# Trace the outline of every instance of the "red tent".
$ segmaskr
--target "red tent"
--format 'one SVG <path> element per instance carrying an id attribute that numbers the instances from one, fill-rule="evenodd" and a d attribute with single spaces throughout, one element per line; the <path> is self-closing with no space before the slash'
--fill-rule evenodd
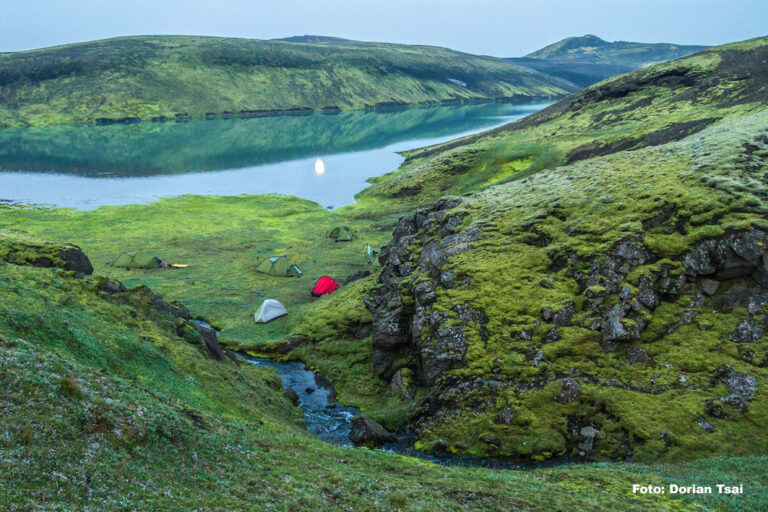
<path id="1" fill-rule="evenodd" d="M 317 282 L 315 286 L 311 291 L 312 296 L 319 296 L 332 293 L 332 292 L 336 291 L 339 287 L 338 283 L 332 278 L 327 276 L 322 276 Z"/>

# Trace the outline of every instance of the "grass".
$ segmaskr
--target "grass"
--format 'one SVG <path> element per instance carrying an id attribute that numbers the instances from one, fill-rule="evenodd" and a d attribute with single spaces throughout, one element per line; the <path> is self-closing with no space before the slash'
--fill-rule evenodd
<path id="1" fill-rule="evenodd" d="M 629 345 L 646 350 L 646 363 L 626 365 L 626 346 L 607 353 L 581 310 L 590 293 L 619 301 L 599 285 L 581 291 L 574 278 L 628 237 L 641 240 L 659 261 L 636 268 L 622 283 L 636 293 L 641 277 L 667 268 L 679 273 L 681 255 L 702 240 L 753 227 L 767 228 L 764 184 L 768 118 L 762 68 L 753 65 L 765 52 L 766 38 L 716 49 L 599 84 L 517 124 L 455 142 L 410 152 L 402 169 L 373 181 L 354 205 L 330 212 L 313 203 L 283 196 L 183 197 L 140 206 L 106 207 L 89 212 L 36 208 L 0 208 L 0 226 L 8 239 L 77 243 L 90 255 L 97 272 L 133 286 L 146 284 L 222 329 L 222 340 L 228 347 L 267 352 L 292 335 L 304 342 L 286 357 L 300 357 L 332 379 L 342 399 L 391 427 L 407 423 L 421 397 L 449 396 L 451 405 L 429 414 L 420 426 L 418 446 L 428 449 L 442 440 L 452 451 L 545 460 L 572 450 L 571 420 L 594 424 L 601 433 L 594 456 L 632 460 L 519 471 L 443 467 L 387 453 L 327 446 L 305 434 L 295 411 L 281 395 L 276 374 L 206 359 L 196 344 L 176 335 L 173 321 L 153 314 L 142 288 L 126 303 L 116 303 L 95 291 L 96 279 L 76 279 L 65 272 L 3 264 L 0 326 L 4 385 L 0 389 L 5 412 L 0 421 L 2 459 L 13 463 L 0 481 L 0 490 L 16 508 L 66 508 L 71 500 L 85 508 L 187 509 L 204 503 L 213 510 L 238 508 L 420 510 L 605 510 L 620 502 L 622 510 L 760 509 L 768 494 L 764 482 L 768 406 L 765 338 L 747 347 L 729 340 L 733 328 L 749 314 L 745 307 L 721 308 L 710 299 L 695 307 L 688 291 L 649 313 L 643 336 Z M 469 251 L 450 257 L 447 266 L 464 286 L 438 289 L 434 308 L 449 312 L 455 304 L 470 304 L 489 319 L 482 337 L 475 322 L 465 326 L 466 362 L 429 386 L 417 382 L 414 398 L 401 397 L 373 373 L 365 298 L 377 285 L 373 275 L 316 301 L 307 290 L 322 273 L 339 279 L 368 267 L 361 246 L 386 244 L 397 218 L 448 194 L 462 195 L 460 231 L 476 227 L 482 235 Z M 728 393 L 715 375 L 725 364 L 754 377 L 759 387 L 745 414 L 727 408 L 727 419 L 708 416 L 706 401 Z M 631 493 L 632 483 L 714 485 L 719 482 L 744 483 L 746 496 L 639 496 Z M 121 251 L 151 245 L 167 260 L 193 264 L 187 271 L 126 271 L 105 265 Z M 267 277 L 252 271 L 261 258 L 288 252 L 307 274 L 298 280 Z M 552 326 L 542 322 L 542 307 L 558 309 L 571 300 L 578 313 L 552 344 L 541 341 Z M 252 324 L 251 314 L 263 298 L 277 298 L 289 307 L 290 316 L 263 326 Z M 562 405 L 553 399 L 565 374 L 582 382 L 578 400 Z M 348 224 L 357 234 L 356 242 L 337 245 L 322 235 L 336 223 Z M 411 249 L 415 258 L 437 231 L 421 231 Z M 516 415 L 509 425 L 494 422 L 498 410 L 513 406 Z M 646 223 L 673 203 L 674 211 L 658 226 Z M 82 394 L 66 392 L 61 379 L 75 378 Z M 699 313 L 689 324 L 670 328 L 691 309 Z M 715 430 L 706 434 L 696 422 L 705 416 Z M 540 366 L 530 364 L 531 349 L 541 350 Z M 603 152 L 574 160 L 575 149 Z M 480 440 L 491 434 L 501 441 L 495 449 Z M 690 75 L 690 81 L 677 82 L 664 77 Z M 706 120 L 691 131 L 678 125 Z M 556 261 L 570 261 L 562 270 L 550 266 Z"/>
<path id="2" fill-rule="evenodd" d="M 143 304 L 141 289 L 117 296 L 97 290 L 100 278 L 78 278 L 60 269 L 40 269 L 1 262 L 0 355 L 3 365 L 0 390 L 0 455 L 3 461 L 0 495 L 7 510 L 117 510 L 121 509 L 186 510 L 192 509 L 219 510 L 275 508 L 281 510 L 507 510 L 510 506 L 524 510 L 556 509 L 577 506 L 584 510 L 601 510 L 612 500 L 624 499 L 633 477 L 623 466 L 583 466 L 565 476 L 558 469 L 522 472 L 443 467 L 398 455 L 326 445 L 304 432 L 298 411 L 282 396 L 273 372 L 241 363 L 212 361 L 194 344 L 175 334 L 174 320 Z M 628 498 L 625 509 L 688 510 L 694 506 L 665 496 Z M 646 481 L 662 483 L 660 476 L 647 476 Z"/>
<path id="3" fill-rule="evenodd" d="M 326 107 L 343 110 L 448 102 L 470 102 L 480 100 L 510 99 L 520 101 L 559 97 L 578 89 L 572 83 L 495 58 L 475 56 L 435 47 L 386 44 L 334 45 L 288 41 L 182 36 L 137 36 L 74 44 L 0 55 L 0 127 L 163 119 L 181 119 L 240 115 L 241 111 L 320 110 Z M 466 87 L 451 82 L 449 78 L 467 83 Z"/>

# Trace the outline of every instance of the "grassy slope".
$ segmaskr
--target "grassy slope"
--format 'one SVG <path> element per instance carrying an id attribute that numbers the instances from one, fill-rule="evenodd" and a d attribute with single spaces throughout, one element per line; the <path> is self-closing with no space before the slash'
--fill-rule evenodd
<path id="1" fill-rule="evenodd" d="M 320 232 L 341 219 L 362 233 L 362 238 L 384 242 L 397 215 L 446 194 L 481 190 L 498 181 L 512 181 L 508 186 L 496 187 L 466 204 L 469 212 L 498 217 L 514 232 L 517 216 L 503 213 L 503 207 L 520 187 L 529 195 L 544 190 L 520 179 L 540 169 L 562 163 L 575 147 L 596 142 L 604 145 L 658 131 L 672 124 L 712 116 L 734 119 L 763 108 L 752 101 L 744 101 L 743 80 L 722 80 L 705 91 L 709 96 L 694 101 L 662 86 L 652 86 L 608 102 L 588 103 L 585 107 L 573 108 L 581 94 L 529 120 L 491 134 L 412 153 L 415 158 L 396 173 L 383 178 L 360 197 L 358 204 L 338 212 L 327 212 L 304 201 L 267 196 L 234 199 L 208 198 L 182 198 L 139 207 L 105 208 L 89 213 L 27 209 L 0 211 L 0 225 L 13 226 L 51 238 L 79 243 L 92 254 L 97 271 L 127 280 L 128 284 L 149 283 L 170 297 L 188 300 L 194 311 L 225 327 L 223 336 L 235 346 L 282 337 L 292 330 L 313 337 L 314 344 L 300 347 L 303 355 L 337 381 L 343 398 L 357 402 L 384 420 L 393 416 L 375 405 L 383 402 L 400 417 L 410 404 L 395 404 L 386 397 L 386 383 L 373 377 L 367 338 L 355 339 L 355 332 L 368 314 L 360 305 L 360 292 L 371 284 L 370 278 L 319 301 L 309 310 L 305 291 L 311 281 L 265 280 L 250 272 L 256 252 L 308 247 L 317 262 L 302 262 L 318 275 L 331 265 L 338 264 L 332 275 L 365 267 L 354 245 L 328 251 Z M 617 475 L 614 465 L 597 465 L 579 469 L 559 469 L 530 473 L 489 473 L 505 492 L 521 493 L 552 480 L 581 496 L 600 499 L 581 478 L 585 471 L 611 492 L 618 490 L 627 510 L 633 505 L 622 479 L 632 482 L 651 473 L 675 481 L 697 481 L 699 473 L 718 480 L 754 481 L 763 470 L 765 458 L 722 458 L 670 466 L 622 466 Z M 104 262 L 122 246 L 149 241 L 163 248 L 169 258 L 193 262 L 195 267 L 183 272 L 129 272 L 104 267 Z M 374 473 L 385 474 L 387 464 L 413 464 L 398 458 L 323 448 L 330 455 L 342 452 L 364 476 L 351 479 L 345 468 L 335 485 L 385 506 L 386 493 L 366 491 L 359 484 Z M 260 328 L 250 325 L 250 313 L 263 295 L 256 290 L 266 290 L 289 303 L 289 308 L 303 313 L 301 320 L 290 318 Z M 723 60 L 721 53 L 757 49 L 766 43 L 758 40 L 684 60 L 682 66 L 710 74 Z M 443 486 L 406 490 L 408 506 L 434 506 L 453 487 L 467 488 L 455 481 Z M 693 501 L 755 510 L 765 499 L 765 489 L 752 486 L 746 502 L 720 497 L 693 497 Z M 665 185 L 661 190 L 676 193 L 681 189 L 674 180 L 674 160 L 688 157 L 689 140 L 680 146 L 681 155 L 669 159 L 657 172 Z M 465 479 L 467 487 L 477 486 L 484 472 L 469 470 L 432 470 L 415 477 L 420 481 L 442 473 Z M 590 172 L 589 161 L 531 178 L 545 182 L 572 170 Z M 301 455 L 276 440 L 274 455 L 285 454 L 284 461 Z M 632 153 L 592 161 L 600 169 L 600 162 L 628 162 Z M 477 424 L 462 422 L 458 431 L 474 438 Z M 539 501 L 558 495 L 539 492 L 532 507 L 556 506 Z M 598 239 L 584 245 L 586 250 L 597 251 L 609 241 Z M 293 468 L 286 473 L 304 483 L 306 472 Z M 235 478 L 223 480 L 249 496 L 241 481 Z M 494 509 L 496 501 L 474 502 L 475 509 Z M 721 156 L 732 156 L 727 131 Z M 640 106 L 651 95 L 656 109 Z M 392 482 L 390 489 L 414 480 L 410 478 Z M 330 461 L 320 473 L 340 466 Z M 566 507 L 598 508 L 571 502 Z M 178 472 L 177 482 L 187 482 L 187 475 Z M 507 285 L 489 278 L 489 287 Z M 662 146 L 645 151 L 664 151 L 674 146 Z M 518 503 L 508 494 L 506 506 Z M 636 505 L 646 509 L 649 503 L 643 500 Z M 725 187 L 723 201 L 733 192 Z M 276 492 L 274 499 L 291 499 Z M 327 354 L 337 354 L 335 359 L 325 360 Z M 494 499 L 481 493 L 477 499 Z M 641 147 L 649 142 L 634 140 Z M 532 203 L 524 208 L 541 208 Z"/>
<path id="2" fill-rule="evenodd" d="M 0 492 L 5 510 L 114 510 L 137 509 L 168 510 L 306 510 L 509 510 L 561 509 L 575 506 L 583 510 L 601 510 L 614 500 L 623 499 L 627 510 L 642 510 L 651 504 L 658 510 L 689 510 L 692 506 L 668 497 L 626 497 L 632 483 L 644 473 L 657 472 L 651 467 L 610 465 L 518 472 L 440 467 L 395 455 L 329 446 L 305 433 L 298 412 L 279 393 L 279 381 L 274 371 L 206 358 L 193 335 L 176 336 L 173 319 L 157 312 L 142 289 L 116 295 L 97 291 L 101 278 L 77 278 L 64 270 L 35 268 L 0 262 L 0 359 L 4 368 L 0 376 L 0 432 L 0 455 L 3 461 Z M 18 234 L 1 232 L 0 243 L 5 249 L 18 241 Z M 650 473 L 642 480 L 662 485 L 664 478 Z"/>
<path id="3" fill-rule="evenodd" d="M 495 58 L 474 56 L 441 48 L 387 44 L 341 47 L 295 42 L 183 36 L 136 36 L 84 43 L 0 55 L 0 126 L 13 126 L 93 122 L 98 118 L 117 119 L 136 117 L 146 120 L 164 116 L 172 119 L 179 113 L 198 119 L 208 113 L 217 115 L 244 110 L 273 110 L 297 108 L 319 109 L 330 106 L 346 109 L 358 109 L 382 103 L 418 104 L 503 98 L 520 100 L 557 97 L 576 89 L 573 84 Z M 452 82 L 448 78 L 466 82 L 466 88 Z"/>

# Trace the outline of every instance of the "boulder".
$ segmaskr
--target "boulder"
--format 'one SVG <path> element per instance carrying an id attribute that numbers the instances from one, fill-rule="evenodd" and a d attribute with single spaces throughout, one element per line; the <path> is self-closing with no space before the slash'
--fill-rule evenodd
<path id="1" fill-rule="evenodd" d="M 224 354 L 221 349 L 218 341 L 216 331 L 208 327 L 200 325 L 195 322 L 191 322 L 191 324 L 197 331 L 203 339 L 205 347 L 211 357 L 220 361 L 224 360 Z"/>
<path id="2" fill-rule="evenodd" d="M 744 320 L 738 324 L 730 336 L 731 341 L 738 343 L 743 343 L 754 342 L 761 338 L 764 334 L 764 329 L 753 321 L 751 318 L 747 320 Z"/>
<path id="3" fill-rule="evenodd" d="M 359 415 L 352 420 L 351 425 L 351 429 L 349 437 L 352 442 L 357 446 L 377 447 L 385 443 L 396 441 L 396 437 L 382 426 L 364 415 Z"/>
<path id="4" fill-rule="evenodd" d="M 704 278 L 699 281 L 699 286 L 702 292 L 706 295 L 711 296 L 715 294 L 720 285 L 720 282 L 716 280 L 707 278 Z"/>
<path id="5" fill-rule="evenodd" d="M 575 311 L 575 304 L 572 302 L 568 302 L 564 307 L 560 309 L 554 314 L 553 319 L 553 323 L 558 326 L 571 326 L 571 319 Z"/>
<path id="6" fill-rule="evenodd" d="M 293 388 L 289 388 L 284 391 L 283 396 L 289 399 L 294 406 L 298 406 L 299 404 L 300 399 L 298 394 Z"/>
<path id="7" fill-rule="evenodd" d="M 481 441 L 489 445 L 495 446 L 496 447 L 500 447 L 502 443 L 501 442 L 500 438 L 494 435 L 485 435 L 480 438 Z"/>
<path id="8" fill-rule="evenodd" d="M 601 327 L 601 331 L 606 341 L 633 341 L 639 339 L 640 335 L 639 328 L 635 325 L 630 324 L 623 319 L 623 314 L 618 307 L 613 307 L 604 318 Z"/>
<path id="9" fill-rule="evenodd" d="M 646 360 L 646 351 L 642 348 L 633 346 L 627 347 L 627 364 L 631 365 L 638 363 L 644 363 Z"/>
<path id="10" fill-rule="evenodd" d="M 515 416 L 515 409 L 511 406 L 505 408 L 498 412 L 495 418 L 495 422 L 498 424 L 508 425 L 512 424 L 513 420 Z"/>
<path id="11" fill-rule="evenodd" d="M 719 372 L 721 381 L 731 393 L 736 395 L 744 401 L 750 400 L 752 396 L 757 389 L 757 382 L 755 378 L 747 374 L 741 373 L 730 367 L 727 367 Z"/>
<path id="12" fill-rule="evenodd" d="M 565 378 L 560 381 L 560 392 L 555 396 L 555 400 L 564 404 L 574 401 L 580 393 L 581 388 L 579 383 L 574 378 Z"/>

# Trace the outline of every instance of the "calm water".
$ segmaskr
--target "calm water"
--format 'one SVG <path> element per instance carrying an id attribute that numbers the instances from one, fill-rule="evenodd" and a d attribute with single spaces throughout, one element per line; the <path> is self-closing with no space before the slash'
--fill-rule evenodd
<path id="1" fill-rule="evenodd" d="M 0 201 L 30 204 L 46 204 L 86 210 L 105 205 L 139 204 L 183 194 L 224 195 L 271 193 L 290 194 L 317 202 L 326 207 L 338 207 L 353 202 L 355 194 L 367 186 L 366 179 L 395 170 L 403 159 L 397 152 L 448 140 L 503 124 L 541 110 L 545 105 L 490 104 L 433 107 L 387 112 L 353 112 L 331 115 L 262 118 L 100 126 L 66 126 L 0 130 Z M 323 174 L 318 173 L 318 159 L 322 160 Z"/>

